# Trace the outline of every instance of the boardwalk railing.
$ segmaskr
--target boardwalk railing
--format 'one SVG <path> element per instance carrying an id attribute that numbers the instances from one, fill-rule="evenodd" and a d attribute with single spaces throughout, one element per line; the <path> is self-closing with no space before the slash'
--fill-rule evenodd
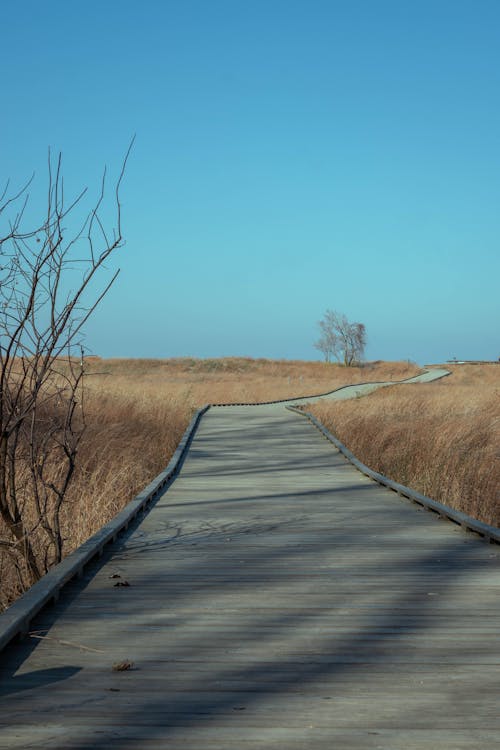
<path id="1" fill-rule="evenodd" d="M 352 383 L 346 384 L 325 393 L 280 399 L 276 399 L 268 401 L 250 402 L 225 402 L 210 405 L 216 407 L 239 406 L 261 406 L 277 404 L 287 404 L 301 402 L 305 402 L 317 399 L 322 399 L 352 388 L 361 388 L 365 386 L 379 386 L 383 387 L 408 383 L 416 382 L 419 377 L 428 373 L 430 371 L 425 369 L 419 375 L 395 381 L 371 381 Z M 443 371 L 440 378 L 450 375 L 451 371 Z"/>
<path id="2" fill-rule="evenodd" d="M 18 600 L 0 615 L 0 651 L 15 637 L 27 635 L 31 621 L 47 603 L 57 600 L 61 588 L 73 578 L 82 575 L 85 565 L 102 554 L 106 545 L 113 542 L 141 512 L 165 490 L 179 471 L 184 457 L 201 418 L 211 405 L 206 405 L 195 413 L 167 467 L 113 519 L 36 583 Z M 500 543 L 500 529 L 487 525 L 401 485 L 365 466 L 312 415 L 288 404 L 287 408 L 309 419 L 329 441 L 333 443 L 362 473 L 401 495 L 482 536 L 490 542 Z M 326 394 L 265 402 L 269 404 L 275 404 L 305 401 L 330 395 L 336 391 Z M 415 379 L 411 378 L 403 381 L 393 381 L 379 385 L 408 382 Z M 218 404 L 217 406 L 258 405 L 258 404 Z M 349 385 L 334 390 L 340 391 L 353 386 Z M 374 383 L 354 385 L 375 385 Z"/>
<path id="3" fill-rule="evenodd" d="M 113 542 L 146 507 L 159 496 L 179 471 L 185 454 L 201 417 L 210 406 L 206 405 L 195 413 L 167 467 L 135 497 L 108 523 L 38 581 L 18 600 L 0 615 L 0 651 L 14 638 L 28 634 L 30 622 L 42 608 L 52 600 L 57 600 L 60 589 L 74 577 L 82 575 L 85 565 L 94 558 L 102 554 L 106 545 Z"/>
<path id="4" fill-rule="evenodd" d="M 400 495 L 457 524 L 464 528 L 480 535 L 488 542 L 500 544 L 500 528 L 489 525 L 479 521 L 466 514 L 434 500 L 390 479 L 366 466 L 317 419 L 312 414 L 294 406 L 287 406 L 286 408 L 308 419 L 323 435 L 326 439 L 333 443 L 338 450 L 363 474 Z"/>

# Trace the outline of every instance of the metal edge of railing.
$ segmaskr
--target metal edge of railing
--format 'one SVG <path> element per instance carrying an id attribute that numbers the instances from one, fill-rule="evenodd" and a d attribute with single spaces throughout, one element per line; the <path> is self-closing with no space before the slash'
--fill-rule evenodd
<path id="1" fill-rule="evenodd" d="M 326 439 L 333 443 L 336 447 L 359 471 L 379 484 L 387 487 L 401 496 L 409 499 L 413 502 L 459 525 L 464 529 L 479 534 L 488 542 L 500 544 L 500 528 L 483 523 L 464 513 L 432 499 L 390 479 L 366 466 L 312 414 L 294 406 L 287 406 L 286 408 L 308 419 L 323 435 Z"/>
<path id="2" fill-rule="evenodd" d="M 324 393 L 302 396 L 292 397 L 267 401 L 251 402 L 234 402 L 212 403 L 211 407 L 246 406 L 261 406 L 301 401 L 308 401 L 325 397 L 346 389 L 360 386 L 373 385 L 387 386 L 403 384 L 407 383 L 424 374 L 431 371 L 433 368 L 429 367 L 424 369 L 419 375 L 411 376 L 402 380 L 390 381 L 371 381 L 355 383 L 350 383 Z M 435 380 L 451 375 L 451 371 L 447 371 Z"/>
<path id="3" fill-rule="evenodd" d="M 22 636 L 28 634 L 30 622 L 42 608 L 51 601 L 56 601 L 63 586 L 76 576 L 81 576 L 86 564 L 102 554 L 106 545 L 115 541 L 119 534 L 126 530 L 135 517 L 160 495 L 166 486 L 176 475 L 203 414 L 209 409 L 209 404 L 197 410 L 169 462 L 166 468 L 158 475 L 109 522 L 47 573 L 22 596 L 0 615 L 0 651 L 17 636 Z"/>

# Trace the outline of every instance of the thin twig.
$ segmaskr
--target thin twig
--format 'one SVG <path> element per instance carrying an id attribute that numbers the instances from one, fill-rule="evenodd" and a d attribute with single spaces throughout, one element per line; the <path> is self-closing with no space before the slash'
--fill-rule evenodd
<path id="1" fill-rule="evenodd" d="M 48 639 L 49 640 L 53 640 L 58 643 L 62 645 L 78 648 L 82 650 L 98 653 L 104 654 L 106 652 L 101 650 L 90 647 L 80 644 L 56 638 L 51 636 L 45 635 L 41 635 L 39 631 L 34 631 L 29 633 L 30 637 L 42 640 Z"/>

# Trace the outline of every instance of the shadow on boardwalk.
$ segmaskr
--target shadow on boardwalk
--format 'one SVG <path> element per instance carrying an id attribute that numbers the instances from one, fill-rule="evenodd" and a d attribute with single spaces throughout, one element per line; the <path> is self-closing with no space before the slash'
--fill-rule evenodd
<path id="1" fill-rule="evenodd" d="M 224 464 L 213 466 L 214 483 L 208 482 L 202 466 L 220 446 L 223 422 L 209 423 L 194 443 L 182 476 L 139 527 L 129 534 L 100 565 L 88 570 L 83 581 L 72 583 L 60 603 L 43 613 L 34 627 L 56 639 L 20 644 L 0 657 L 2 708 L 0 747 L 27 747 L 31 738 L 37 747 L 86 748 L 273 748 L 358 748 L 481 748 L 499 739 L 500 656 L 497 649 L 500 620 L 498 547 L 488 545 L 362 478 L 301 419 L 288 414 L 274 429 L 283 431 L 282 448 L 255 478 L 250 449 L 238 444 L 238 431 L 232 429 Z M 274 441 L 258 423 L 245 429 L 263 452 Z M 132 658 L 136 668 L 119 674 L 110 668 L 118 658 Z M 317 442 L 301 456 L 291 448 L 310 436 Z M 115 588 L 113 573 L 130 582 L 130 587 Z M 62 643 L 84 644 L 88 651 Z"/>

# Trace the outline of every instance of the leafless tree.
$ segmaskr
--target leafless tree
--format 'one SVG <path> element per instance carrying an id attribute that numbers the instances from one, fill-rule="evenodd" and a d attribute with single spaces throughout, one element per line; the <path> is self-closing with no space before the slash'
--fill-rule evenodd
<path id="1" fill-rule="evenodd" d="M 366 342 L 366 329 L 363 323 L 350 323 L 345 315 L 331 310 L 327 310 L 322 320 L 318 323 L 320 330 L 320 337 L 314 346 L 323 353 L 326 362 L 331 362 L 333 358 L 347 366 L 351 366 L 363 359 Z"/>
<path id="2" fill-rule="evenodd" d="M 54 161 L 49 152 L 47 203 L 41 221 L 26 228 L 30 181 L 20 191 L 9 193 L 9 183 L 0 197 L 0 515 L 3 522 L 0 547 L 15 563 L 21 590 L 27 588 L 64 556 L 64 542 L 61 521 L 65 497 L 74 472 L 78 448 L 85 426 L 83 407 L 83 351 L 81 344 L 83 327 L 116 278 L 118 272 L 99 282 L 107 260 L 122 244 L 120 188 L 133 141 L 125 155 L 114 191 L 113 201 L 116 226 L 109 235 L 100 216 L 105 200 L 105 170 L 98 197 L 89 211 L 84 209 L 86 189 L 69 202 L 65 199 L 61 155 Z M 69 229 L 77 220 L 76 229 Z"/>
<path id="3" fill-rule="evenodd" d="M 333 319 L 334 314 L 331 310 L 327 310 L 323 319 L 317 323 L 320 329 L 320 338 L 314 344 L 315 348 L 322 352 L 326 362 L 331 362 L 333 358 L 337 358 L 338 352 L 338 342 Z"/>

